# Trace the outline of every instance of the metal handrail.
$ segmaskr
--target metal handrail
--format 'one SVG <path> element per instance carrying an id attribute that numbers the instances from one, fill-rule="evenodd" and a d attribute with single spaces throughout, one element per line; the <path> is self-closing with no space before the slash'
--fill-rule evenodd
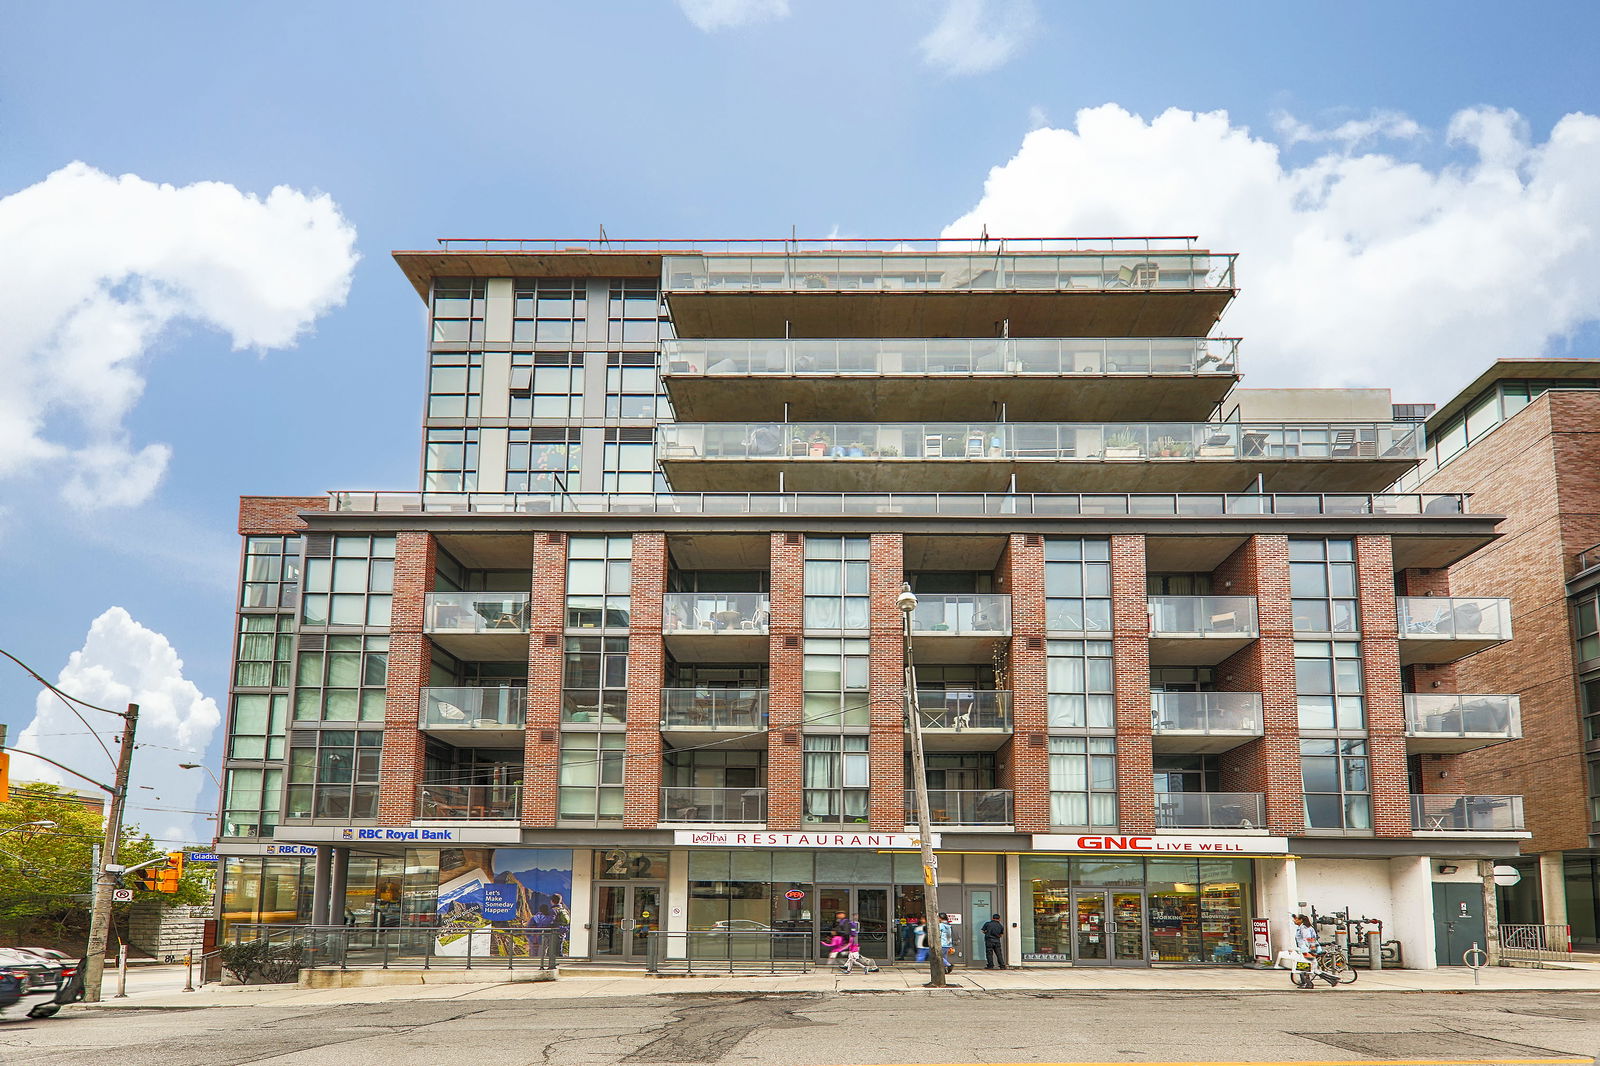
<path id="1" fill-rule="evenodd" d="M 813 967 L 817 950 L 815 938 L 810 931 L 787 931 L 767 929 L 666 931 L 654 929 L 645 933 L 647 970 L 652 973 L 680 970 L 686 973 L 707 972 L 749 973 L 809 972 Z"/>
<path id="2" fill-rule="evenodd" d="M 334 967 L 341 969 L 388 969 L 395 965 L 420 965 L 424 969 L 459 966 L 468 969 L 489 966 L 511 970 L 522 968 L 552 969 L 559 960 L 560 950 L 551 956 L 551 938 L 560 937 L 564 945 L 568 930 L 555 926 L 500 926 L 448 923 L 373 927 L 338 925 L 235 923 L 228 927 L 228 943 L 263 940 L 269 945 L 298 946 L 302 952 L 301 968 Z"/>
<path id="3" fill-rule="evenodd" d="M 641 251 L 669 247 L 678 251 L 728 249 L 752 252 L 790 253 L 801 250 L 895 252 L 931 246 L 935 249 L 966 252 L 1071 251 L 1102 248 L 1106 250 L 1154 250 L 1160 245 L 1170 243 L 1172 250 L 1191 250 L 1198 235 L 1154 235 L 1150 236 L 1026 237 L 988 237 L 966 238 L 926 237 L 896 238 L 775 237 L 771 238 L 507 238 L 449 237 L 436 239 L 443 250 L 545 251 Z"/>
<path id="4" fill-rule="evenodd" d="M 660 370 L 664 378 L 774 375 L 837 376 L 1045 375 L 1091 376 L 1104 374 L 1126 376 L 1177 374 L 1204 376 L 1236 376 L 1240 338 L 1133 338 L 815 339 L 781 340 L 671 339 L 661 341 Z"/>

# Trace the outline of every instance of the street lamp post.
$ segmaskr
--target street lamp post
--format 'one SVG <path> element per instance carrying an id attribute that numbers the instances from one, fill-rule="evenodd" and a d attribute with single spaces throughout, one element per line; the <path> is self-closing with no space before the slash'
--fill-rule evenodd
<path id="1" fill-rule="evenodd" d="M 31 829 L 40 829 L 55 828 L 57 823 L 51 820 L 38 820 L 30 822 L 24 823 L 0 830 L 0 836 L 15 832 Z"/>
<path id="2" fill-rule="evenodd" d="M 903 584 L 896 601 L 903 615 L 905 712 L 911 737 L 914 789 L 916 798 L 918 831 L 924 877 L 924 924 L 930 963 L 930 987 L 946 987 L 942 942 L 942 923 L 939 918 L 937 891 L 937 867 L 933 849 L 921 720 L 916 693 L 916 681 L 912 645 L 912 615 L 919 602 L 907 582 Z"/>

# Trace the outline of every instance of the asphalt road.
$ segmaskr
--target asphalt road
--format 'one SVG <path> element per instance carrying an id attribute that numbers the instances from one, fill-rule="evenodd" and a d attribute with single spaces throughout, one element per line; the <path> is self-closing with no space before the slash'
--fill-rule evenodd
<path id="1" fill-rule="evenodd" d="M 1600 993 L 1557 992 L 1442 994 L 1287 989 L 1276 993 L 1003 992 L 893 993 L 796 993 L 714 996 L 692 994 L 573 1000 L 440 1000 L 314 1007 L 77 1010 L 45 1023 L 17 1019 L 0 1024 L 0 1062 L 7 1066 L 67 1066 L 104 1062 L 127 1066 L 456 1066 L 585 1066 L 599 1064 L 812 1066 L 818 1064 L 1177 1062 L 1294 1062 L 1309 1063 L 1590 1061 L 1600 1043 Z"/>

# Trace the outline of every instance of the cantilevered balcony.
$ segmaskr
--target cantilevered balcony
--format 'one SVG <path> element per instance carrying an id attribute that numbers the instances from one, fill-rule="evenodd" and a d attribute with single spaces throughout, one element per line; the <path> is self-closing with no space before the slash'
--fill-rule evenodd
<path id="1" fill-rule="evenodd" d="M 944 751 L 992 751 L 1002 746 L 1012 735 L 1011 692 L 1002 690 L 918 689 L 917 702 L 926 749 Z"/>
<path id="2" fill-rule="evenodd" d="M 665 594 L 663 608 L 663 626 L 666 643 L 678 661 L 707 661 L 741 662 L 765 660 L 768 653 L 769 598 L 764 592 L 693 592 Z"/>
<path id="3" fill-rule="evenodd" d="M 1229 338 L 1077 339 L 1039 338 L 936 339 L 721 340 L 683 339 L 662 341 L 662 377 L 678 420 L 689 422 L 784 418 L 784 407 L 803 417 L 871 419 L 884 410 L 928 420 L 960 419 L 974 412 L 975 389 L 982 405 L 1003 404 L 1009 420 L 1028 421 L 1054 418 L 1105 419 L 1133 414 L 1152 419 L 1205 419 L 1238 379 L 1238 340 Z"/>
<path id="4" fill-rule="evenodd" d="M 765 731 L 767 725 L 768 689 L 763 687 L 717 688 L 699 686 L 690 688 L 667 688 L 662 691 L 661 730 L 674 747 L 691 748 L 714 745 L 720 748 L 766 748 L 768 743 Z"/>
<path id="5" fill-rule="evenodd" d="M 1263 735 L 1262 698 L 1260 693 L 1224 691 L 1172 691 L 1152 693 L 1152 751 L 1164 754 L 1215 754 L 1231 749 Z"/>
<path id="6" fill-rule="evenodd" d="M 1234 256 L 1185 247 L 1186 242 L 1165 242 L 1170 246 L 1122 251 L 1094 250 L 1026 255 L 983 253 L 720 254 L 667 255 L 662 258 L 662 287 L 678 337 L 978 337 L 991 333 L 996 322 L 1008 321 L 1010 336 L 1205 336 L 1235 293 Z"/>
<path id="7" fill-rule="evenodd" d="M 955 825 L 981 827 L 1010 825 L 1013 821 L 1013 791 L 1001 789 L 982 790 L 932 790 L 928 791 L 930 822 L 935 825 Z M 918 823 L 916 797 L 913 786 L 908 783 L 904 791 L 906 820 L 908 827 Z"/>
<path id="8" fill-rule="evenodd" d="M 1411 799 L 1412 829 L 1418 832 L 1500 833 L 1524 831 L 1525 826 L 1523 815 L 1523 797 L 1518 795 L 1498 795 L 1412 794 Z"/>
<path id="9" fill-rule="evenodd" d="M 996 641 L 1008 637 L 1011 630 L 1011 597 L 1005 594 L 985 593 L 960 593 L 956 594 L 921 594 L 911 617 L 914 653 L 919 662 L 942 663 L 991 662 Z"/>
<path id="10" fill-rule="evenodd" d="M 529 594 L 525 592 L 438 592 L 425 594 L 424 631 L 437 645 L 456 657 L 471 661 L 521 661 L 528 655 L 529 609 Z"/>
<path id="11" fill-rule="evenodd" d="M 999 492 L 1014 482 L 1020 492 L 1231 492 L 1260 474 L 1268 492 L 1337 492 L 1372 489 L 1413 465 L 1421 445 L 1423 429 L 1416 423 L 1001 422 L 997 421 L 891 423 L 828 421 L 677 423 L 658 426 L 658 459 L 676 492 L 763 491 L 781 482 L 791 491 L 930 492 Z"/>
<path id="12" fill-rule="evenodd" d="M 668 823 L 764 824 L 766 820 L 767 788 L 669 787 L 661 789 L 660 822 Z"/>
<path id="13" fill-rule="evenodd" d="M 1260 793 L 1159 792 L 1154 795 L 1157 828 L 1259 829 L 1265 825 L 1264 795 Z"/>
<path id="14" fill-rule="evenodd" d="M 1397 602 L 1400 662 L 1402 666 L 1453 662 L 1511 639 L 1512 633 L 1509 599 L 1473 597 L 1398 597 Z"/>
<path id="15" fill-rule="evenodd" d="M 1150 661 L 1152 665 L 1215 665 L 1258 638 L 1256 599 L 1252 596 L 1163 596 L 1149 596 L 1150 638 Z"/>
<path id="16" fill-rule="evenodd" d="M 1404 697 L 1407 749 L 1410 754 L 1455 754 L 1518 739 L 1522 736 L 1520 717 L 1520 699 L 1519 695 L 1406 693 Z"/>
<path id="17" fill-rule="evenodd" d="M 418 788 L 417 821 L 518 821 L 520 817 L 521 784 L 490 784 L 445 782 L 423 783 Z"/>
<path id="18" fill-rule="evenodd" d="M 526 689 L 522 687 L 431 687 L 421 690 L 419 728 L 449 744 L 465 747 L 501 748 L 522 747 L 527 712 Z"/>

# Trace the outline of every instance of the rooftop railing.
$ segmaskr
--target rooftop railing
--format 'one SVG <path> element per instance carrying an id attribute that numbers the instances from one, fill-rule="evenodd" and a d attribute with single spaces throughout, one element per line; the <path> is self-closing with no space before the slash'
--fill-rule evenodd
<path id="1" fill-rule="evenodd" d="M 1151 635 L 1164 637 L 1185 636 L 1216 637 L 1255 637 L 1258 632 L 1256 597 L 1250 596 L 1208 596 L 1153 595 L 1148 597 Z"/>
<path id="2" fill-rule="evenodd" d="M 1008 594 L 923 594 L 917 597 L 917 605 L 911 616 L 911 630 L 917 634 L 941 636 L 994 635 L 1009 633 L 1011 626 L 1011 598 Z"/>
<path id="3" fill-rule="evenodd" d="M 1410 799 L 1413 831 L 1432 832 L 1493 832 L 1520 831 L 1524 829 L 1523 797 L 1515 795 L 1504 796 L 1437 794 L 1413 794 Z"/>
<path id="4" fill-rule="evenodd" d="M 529 623 L 529 592 L 439 592 L 426 594 L 424 632 L 434 633 L 510 631 L 527 633 Z"/>
<path id="5" fill-rule="evenodd" d="M 436 239 L 442 249 L 456 251 L 597 252 L 636 252 L 669 250 L 676 252 L 738 252 L 742 254 L 776 254 L 870 252 L 976 253 L 993 255 L 1005 252 L 1042 252 L 1192 250 L 1197 237 L 1156 235 L 1108 237 L 988 237 L 966 238 L 926 237 L 901 238 L 793 237 L 763 238 L 510 238 L 456 237 Z"/>
<path id="6" fill-rule="evenodd" d="M 1095 375 L 1197 374 L 1231 376 L 1238 372 L 1238 338 L 1165 339 L 1079 339 L 989 338 L 983 339 L 747 340 L 668 339 L 661 344 L 661 367 L 664 375 L 683 377 L 730 375 L 953 375 L 984 374 Z"/>
<path id="7" fill-rule="evenodd" d="M 1469 493 L 1339 493 L 1335 494 L 1111 493 L 1001 494 L 967 493 L 793 493 L 747 492 L 639 494 L 337 491 L 329 493 L 329 512 L 365 514 L 700 514 L 720 516 L 759 514 L 831 515 L 877 515 L 893 513 L 934 516 L 1146 517 L 1423 515 L 1453 517 L 1467 513 Z"/>
<path id="8" fill-rule="evenodd" d="M 419 727 L 423 729 L 522 729 L 526 723 L 527 705 L 525 687 L 430 687 L 422 689 Z"/>
<path id="9" fill-rule="evenodd" d="M 830 422 L 770 423 L 665 423 L 657 426 L 658 456 L 662 461 L 688 459 L 800 458 L 1035 459 L 1115 459 L 1234 460 L 1313 459 L 1327 460 L 1414 459 L 1422 447 L 1423 431 L 1420 423 L 1307 422 L 1303 423 L 1097 423 L 943 422 L 911 423 Z"/>
<path id="10" fill-rule="evenodd" d="M 662 261 L 663 292 L 977 292 L 994 291 L 1233 290 L 1235 254 L 1186 251 L 1145 251 L 1131 252 L 1077 251 L 1025 254 L 975 254 L 944 250 L 928 254 L 909 250 L 889 253 L 845 252 L 838 254 L 742 254 L 711 252 L 695 255 L 664 255 Z"/>
<path id="11" fill-rule="evenodd" d="M 1520 696 L 1504 694 L 1433 694 L 1405 693 L 1404 700 L 1407 732 L 1425 737 L 1473 737 L 1480 736 L 1517 738 L 1522 735 L 1520 716 Z"/>
<path id="12" fill-rule="evenodd" d="M 1164 691 L 1151 693 L 1152 711 L 1152 730 L 1157 734 L 1229 734 L 1260 735 L 1263 730 L 1261 693 L 1225 691 Z"/>
<path id="13" fill-rule="evenodd" d="M 1397 597 L 1398 622 L 1401 639 L 1419 639 L 1508 640 L 1512 635 L 1510 600 L 1502 598 L 1470 597 Z"/>

